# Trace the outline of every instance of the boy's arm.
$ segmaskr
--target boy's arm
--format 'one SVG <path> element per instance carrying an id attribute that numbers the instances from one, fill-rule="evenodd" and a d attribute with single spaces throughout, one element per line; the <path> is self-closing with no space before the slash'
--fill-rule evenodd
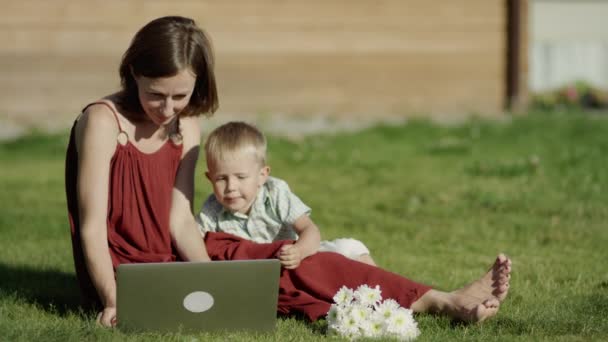
<path id="1" fill-rule="evenodd" d="M 295 244 L 283 246 L 280 251 L 278 257 L 284 267 L 288 269 L 293 269 L 298 267 L 302 259 L 303 259 L 317 252 L 320 244 L 320 231 L 308 215 L 302 215 L 295 221 L 293 226 L 295 231 L 299 237 Z"/>
<path id="2" fill-rule="evenodd" d="M 293 269 L 299 266 L 301 260 L 317 252 L 320 244 L 320 231 L 309 216 L 311 209 L 301 201 L 301 199 L 292 192 L 285 181 L 275 178 L 269 177 L 267 183 L 271 184 L 271 190 L 275 211 L 279 220 L 285 225 L 289 225 L 295 232 L 298 236 L 298 240 L 292 245 L 284 245 L 277 255 L 283 266 L 288 269 Z"/>
<path id="3" fill-rule="evenodd" d="M 303 215 L 294 222 L 294 231 L 298 234 L 299 238 L 294 245 L 299 248 L 302 254 L 302 259 L 306 257 L 316 253 L 318 251 L 320 243 L 320 233 L 319 229 L 308 215 Z"/>

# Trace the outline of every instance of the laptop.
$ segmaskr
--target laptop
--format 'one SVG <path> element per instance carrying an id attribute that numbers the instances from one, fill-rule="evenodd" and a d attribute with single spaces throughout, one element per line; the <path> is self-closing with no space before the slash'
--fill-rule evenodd
<path id="1" fill-rule="evenodd" d="M 117 324 L 120 330 L 127 331 L 182 332 L 187 333 L 233 331 L 266 332 L 275 330 L 280 270 L 280 262 L 276 259 L 258 260 L 155 263 L 121 264 L 117 269 Z"/>

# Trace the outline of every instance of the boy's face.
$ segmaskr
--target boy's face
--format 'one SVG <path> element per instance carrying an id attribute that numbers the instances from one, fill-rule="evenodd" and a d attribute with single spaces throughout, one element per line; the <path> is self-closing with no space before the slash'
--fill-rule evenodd
<path id="1" fill-rule="evenodd" d="M 220 160 L 207 160 L 208 171 L 205 173 L 213 187 L 214 193 L 218 201 L 228 210 L 245 214 L 249 212 L 250 208 L 256 197 L 259 189 L 265 182 L 271 169 L 267 166 L 261 166 L 256 157 L 254 147 L 224 154 L 224 157 Z"/>

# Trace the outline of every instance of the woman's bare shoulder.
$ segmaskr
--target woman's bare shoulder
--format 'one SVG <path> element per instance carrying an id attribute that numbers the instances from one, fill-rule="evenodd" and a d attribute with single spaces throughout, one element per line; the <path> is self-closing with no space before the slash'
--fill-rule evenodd
<path id="1" fill-rule="evenodd" d="M 87 127 L 95 127 L 93 128 L 106 131 L 107 130 L 111 132 L 114 131 L 118 132 L 118 127 L 117 120 L 112 110 L 106 105 L 102 103 L 94 103 L 86 107 L 86 108 L 78 119 L 77 130 L 81 129 L 85 129 Z"/>
<path id="2" fill-rule="evenodd" d="M 78 119 L 75 130 L 77 146 L 80 146 L 86 135 L 88 141 L 92 140 L 101 142 L 105 141 L 110 149 L 115 147 L 116 138 L 120 131 L 118 124 L 117 119 L 112 110 L 104 101 L 96 101 L 85 108 Z"/>

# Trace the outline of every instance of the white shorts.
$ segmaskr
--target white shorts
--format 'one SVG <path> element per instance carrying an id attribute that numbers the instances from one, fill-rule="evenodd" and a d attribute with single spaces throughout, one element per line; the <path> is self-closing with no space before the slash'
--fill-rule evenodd
<path id="1" fill-rule="evenodd" d="M 349 238 L 340 238 L 330 241 L 321 241 L 320 246 L 318 251 L 323 252 L 333 252 L 341 254 L 351 259 L 356 260 L 362 255 L 368 254 L 369 256 L 370 252 L 369 249 L 360 241 L 355 239 Z"/>

